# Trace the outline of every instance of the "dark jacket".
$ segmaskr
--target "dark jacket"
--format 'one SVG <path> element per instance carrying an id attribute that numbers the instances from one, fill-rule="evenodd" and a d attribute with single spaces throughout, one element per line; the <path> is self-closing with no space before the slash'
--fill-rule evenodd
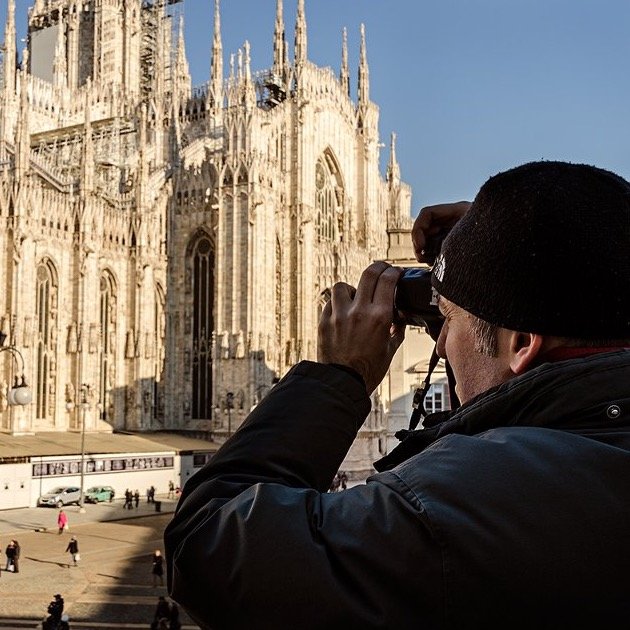
<path id="1" fill-rule="evenodd" d="M 78 541 L 76 540 L 71 539 L 68 543 L 68 544 L 65 551 L 74 554 L 78 553 L 79 551 Z"/>
<path id="2" fill-rule="evenodd" d="M 164 559 L 162 555 L 153 554 L 152 559 L 152 574 L 159 576 L 163 576 L 163 563 Z"/>
<path id="3" fill-rule="evenodd" d="M 325 493 L 369 409 L 369 400 L 357 380 L 333 367 L 303 362 L 288 373 L 205 468 L 189 480 L 165 537 L 170 593 L 203 628 L 483 628 L 526 628 L 627 627 L 630 606 L 630 351 L 620 351 L 541 366 L 470 401 L 437 427 L 411 433 L 380 467 L 397 466 L 370 478 L 367 483 L 340 493 Z"/>

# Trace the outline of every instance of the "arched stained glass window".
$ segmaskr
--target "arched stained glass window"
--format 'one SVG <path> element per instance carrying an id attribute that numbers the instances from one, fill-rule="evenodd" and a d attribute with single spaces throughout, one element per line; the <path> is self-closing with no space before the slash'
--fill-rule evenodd
<path id="1" fill-rule="evenodd" d="M 154 320 L 155 350 L 154 396 L 153 415 L 154 419 L 163 418 L 164 410 L 163 389 L 162 374 L 164 366 L 164 349 L 165 327 L 165 293 L 161 286 L 156 285 Z"/>
<path id="2" fill-rule="evenodd" d="M 193 245 L 190 260 L 192 267 L 192 293 L 193 297 L 192 332 L 192 419 L 212 419 L 212 334 L 214 327 L 213 309 L 214 305 L 214 247 L 212 242 L 206 234 L 201 234 Z"/>
<path id="3" fill-rule="evenodd" d="M 318 241 L 334 241 L 343 240 L 343 232 L 339 229 L 343 212 L 343 185 L 337 164 L 332 154 L 327 150 L 317 161 L 315 169 L 316 207 L 317 216 L 316 221 Z"/>
<path id="4" fill-rule="evenodd" d="M 50 392 L 55 389 L 51 387 L 51 364 L 55 363 L 52 326 L 56 323 L 56 318 L 52 317 L 53 304 L 56 304 L 56 287 L 54 281 L 54 269 L 50 260 L 44 260 L 38 265 L 36 273 L 36 308 L 37 330 L 36 348 L 37 366 L 36 399 L 36 419 L 47 419 L 49 412 Z"/>
<path id="5" fill-rule="evenodd" d="M 101 337 L 101 342 L 99 346 L 99 384 L 98 393 L 102 420 L 108 420 L 113 413 L 110 403 L 110 391 L 113 386 L 113 380 L 115 365 L 115 353 L 116 345 L 115 341 L 116 301 L 116 291 L 114 279 L 109 272 L 104 272 L 100 279 L 100 314 L 99 318 Z"/>

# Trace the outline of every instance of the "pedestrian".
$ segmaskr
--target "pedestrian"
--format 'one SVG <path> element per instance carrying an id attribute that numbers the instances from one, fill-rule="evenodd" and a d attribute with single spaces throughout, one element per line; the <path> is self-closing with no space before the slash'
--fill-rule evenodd
<path id="1" fill-rule="evenodd" d="M 132 509 L 133 505 L 133 494 L 132 492 L 128 487 L 125 492 L 125 500 L 124 509 Z"/>
<path id="2" fill-rule="evenodd" d="M 453 408 L 429 415 L 414 411 L 409 429 L 398 433 L 402 443 L 377 462 L 368 482 L 335 494 L 323 495 L 370 412 L 372 395 L 381 383 L 404 336 L 404 323 L 392 307 L 402 271 L 380 261 L 365 268 L 357 287 L 336 283 L 319 320 L 317 362 L 301 361 L 265 396 L 235 433 L 188 483 L 164 536 L 170 593 L 202 627 L 314 629 L 326 627 L 385 628 L 627 628 L 630 544 L 630 183 L 612 172 L 581 164 L 540 160 L 490 177 L 473 201 L 427 207 L 417 216 L 412 235 L 419 262 L 425 261 L 434 235 L 451 228 L 411 310 L 425 321 L 435 315 L 441 329 L 433 332 L 437 356 L 446 360 Z"/>
<path id="3" fill-rule="evenodd" d="M 14 550 L 15 548 L 14 557 L 14 572 L 17 573 L 19 572 L 19 563 L 21 552 L 21 548 L 17 540 L 13 539 Z"/>
<path id="4" fill-rule="evenodd" d="M 20 549 L 19 545 L 16 540 L 11 540 L 7 546 L 5 552 L 7 558 L 6 567 L 6 571 L 17 573 L 19 572 L 19 561 Z"/>
<path id="5" fill-rule="evenodd" d="M 61 535 L 65 530 L 69 529 L 68 519 L 67 515 L 62 508 L 59 511 L 57 522 L 58 528 L 58 534 Z"/>
<path id="6" fill-rule="evenodd" d="M 140 494 L 138 490 L 139 489 L 136 489 L 133 496 L 134 501 L 136 510 L 139 506 Z"/>
<path id="7" fill-rule="evenodd" d="M 175 494 L 175 486 L 172 480 L 171 479 L 168 483 L 168 491 L 167 498 L 171 499 L 174 498 Z"/>
<path id="8" fill-rule="evenodd" d="M 48 606 L 47 611 L 49 616 L 43 624 L 44 630 L 57 630 L 62 619 L 64 607 L 64 600 L 61 594 L 55 594 L 53 599 Z"/>
<path id="9" fill-rule="evenodd" d="M 73 566 L 77 566 L 80 560 L 80 556 L 78 542 L 75 536 L 72 536 L 67 546 L 65 551 L 70 553 L 73 561 Z"/>
<path id="10" fill-rule="evenodd" d="M 5 550 L 6 559 L 6 563 L 5 570 L 11 572 L 15 571 L 14 561 L 15 555 L 15 549 L 12 539 L 8 544 Z"/>
<path id="11" fill-rule="evenodd" d="M 154 503 L 155 501 L 155 497 L 156 489 L 152 484 L 149 489 L 149 502 Z"/>
<path id="12" fill-rule="evenodd" d="M 164 560 L 160 550 L 155 550 L 155 551 L 152 557 L 152 565 L 153 587 L 156 587 L 159 578 L 160 585 L 163 586 Z"/>
<path id="13" fill-rule="evenodd" d="M 153 621 L 151 625 L 151 630 L 168 630 L 168 626 L 171 613 L 171 607 L 163 595 L 158 597 L 158 603 L 155 612 Z"/>
<path id="14" fill-rule="evenodd" d="M 341 471 L 340 474 L 341 490 L 345 490 L 347 489 L 348 479 L 348 475 L 345 471 Z"/>

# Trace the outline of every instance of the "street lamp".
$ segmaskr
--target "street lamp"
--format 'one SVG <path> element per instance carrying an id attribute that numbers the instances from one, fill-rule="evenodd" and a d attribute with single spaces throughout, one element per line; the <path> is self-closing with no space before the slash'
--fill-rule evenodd
<path id="1" fill-rule="evenodd" d="M 231 420 L 231 412 L 234 407 L 234 393 L 229 390 L 226 394 L 226 400 L 225 400 L 228 417 L 228 437 L 231 436 L 232 431 L 231 428 L 232 427 Z"/>
<path id="2" fill-rule="evenodd" d="M 8 351 L 18 364 L 18 356 L 21 362 L 18 365 L 18 371 L 21 372 L 21 376 L 15 376 L 14 385 L 9 391 L 7 395 L 7 400 L 10 405 L 18 405 L 23 406 L 29 404 L 32 400 L 32 393 L 26 381 L 25 374 L 25 364 L 23 356 L 16 347 L 11 345 L 7 346 L 4 345 L 7 337 L 6 333 L 0 332 L 0 352 Z"/>
<path id="3" fill-rule="evenodd" d="M 82 420 L 81 429 L 81 449 L 80 472 L 80 493 L 79 504 L 80 512 L 84 512 L 84 474 L 85 452 L 85 427 L 87 410 L 91 408 L 91 402 L 93 393 L 90 385 L 82 384 L 80 388 L 80 407 Z"/>

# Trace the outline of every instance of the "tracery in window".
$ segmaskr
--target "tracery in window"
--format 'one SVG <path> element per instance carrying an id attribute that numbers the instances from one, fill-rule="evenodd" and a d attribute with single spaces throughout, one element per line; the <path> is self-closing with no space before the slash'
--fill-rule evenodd
<path id="1" fill-rule="evenodd" d="M 101 418 L 108 421 L 113 414 L 113 410 L 110 404 L 110 392 L 114 384 L 115 354 L 116 289 L 114 279 L 108 271 L 102 273 L 100 280 L 100 322 L 101 342 L 99 346 L 99 385 L 98 392 Z"/>
<path id="2" fill-rule="evenodd" d="M 154 319 L 155 353 L 154 358 L 155 362 L 154 369 L 153 414 L 154 419 L 162 419 L 164 414 L 164 390 L 162 376 L 164 365 L 165 312 L 165 294 L 163 288 L 158 284 L 156 286 Z"/>
<path id="3" fill-rule="evenodd" d="M 344 202 L 343 183 L 337 163 L 329 148 L 317 161 L 315 169 L 316 208 L 317 216 L 317 235 L 319 241 L 343 241 L 343 222 Z"/>
<path id="4" fill-rule="evenodd" d="M 36 403 L 36 419 L 47 419 L 50 409 L 50 401 L 51 391 L 54 391 L 52 369 L 55 363 L 54 348 L 54 333 L 53 328 L 56 324 L 56 315 L 52 312 L 57 302 L 56 295 L 55 271 L 50 260 L 45 259 L 38 265 L 36 273 L 36 308 L 37 330 L 36 350 L 37 362 Z"/>
<path id="5" fill-rule="evenodd" d="M 191 376 L 192 384 L 192 419 L 212 419 L 212 333 L 214 329 L 213 309 L 214 305 L 214 285 L 215 255 L 214 246 L 209 236 L 201 232 L 192 246 L 188 263 L 193 268 L 191 273 L 193 303 L 192 316 L 192 372 Z"/>

